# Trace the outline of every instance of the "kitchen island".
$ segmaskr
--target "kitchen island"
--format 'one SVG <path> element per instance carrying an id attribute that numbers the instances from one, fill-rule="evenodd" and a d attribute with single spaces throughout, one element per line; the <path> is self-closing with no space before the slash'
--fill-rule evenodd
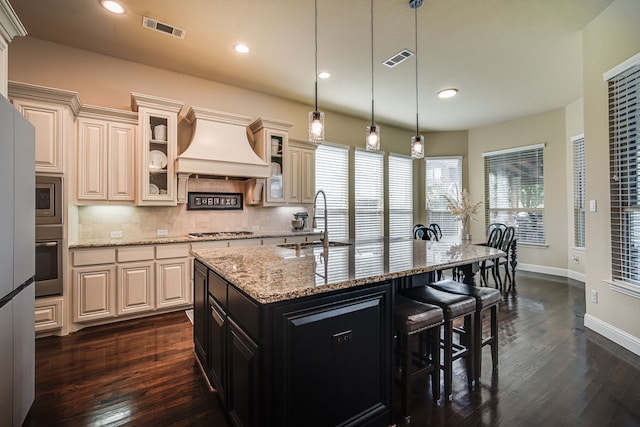
<path id="1" fill-rule="evenodd" d="M 392 311 L 395 289 L 427 281 L 430 274 L 440 269 L 477 263 L 501 255 L 500 251 L 482 246 L 414 240 L 382 240 L 356 241 L 329 247 L 326 253 L 321 245 L 288 245 L 194 250 L 194 341 L 196 355 L 210 383 L 216 390 L 231 422 L 236 425 L 294 426 L 303 425 L 390 425 L 392 421 Z"/>

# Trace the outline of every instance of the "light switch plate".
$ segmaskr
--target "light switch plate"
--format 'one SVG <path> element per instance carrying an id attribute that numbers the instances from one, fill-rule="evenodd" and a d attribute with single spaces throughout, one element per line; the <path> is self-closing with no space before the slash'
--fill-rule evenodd
<path id="1" fill-rule="evenodd" d="M 589 208 L 590 212 L 596 212 L 597 210 L 597 201 L 595 200 L 590 200 L 589 203 Z"/>
<path id="2" fill-rule="evenodd" d="M 110 238 L 113 239 L 122 238 L 123 234 L 122 231 L 111 231 L 110 234 Z"/>
<path id="3" fill-rule="evenodd" d="M 168 230 L 166 229 L 157 229 L 157 236 L 168 236 Z"/>

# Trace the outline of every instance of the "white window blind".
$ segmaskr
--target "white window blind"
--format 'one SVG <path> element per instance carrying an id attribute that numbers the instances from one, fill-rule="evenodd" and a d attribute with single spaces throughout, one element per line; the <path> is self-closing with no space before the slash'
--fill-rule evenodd
<path id="1" fill-rule="evenodd" d="M 447 202 L 444 196 L 456 197 L 462 190 L 462 157 L 434 157 L 425 159 L 426 171 L 425 185 L 426 215 L 427 225 L 433 223 L 437 223 L 440 227 L 444 236 L 458 236 L 458 223 L 446 207 Z"/>
<path id="2" fill-rule="evenodd" d="M 348 239 L 348 208 L 349 204 L 348 185 L 348 148 L 325 145 L 319 145 L 316 151 L 315 180 L 316 190 L 323 190 L 327 196 L 328 218 L 328 229 L 330 239 Z M 318 197 L 316 210 L 318 215 L 317 222 L 318 228 L 323 229 L 324 225 L 322 196 Z"/>
<path id="3" fill-rule="evenodd" d="M 355 155 L 355 235 L 356 239 L 373 239 L 383 237 L 384 222 L 384 207 L 383 202 L 384 198 L 383 181 L 383 154 L 356 150 Z"/>
<path id="4" fill-rule="evenodd" d="M 608 80 L 609 104 L 609 145 L 611 182 L 610 186 L 611 210 L 612 277 L 640 287 L 640 206 L 638 198 L 640 175 L 639 143 L 640 119 L 640 63 L 636 63 Z"/>
<path id="5" fill-rule="evenodd" d="M 574 193 L 574 246 L 580 248 L 585 248 L 585 177 L 584 136 L 573 139 L 573 159 Z"/>
<path id="6" fill-rule="evenodd" d="M 413 219 L 413 162 L 411 158 L 397 155 L 389 155 L 388 160 L 388 169 L 389 207 L 389 237 L 392 238 L 412 237 Z"/>
<path id="7" fill-rule="evenodd" d="M 538 145 L 498 151 L 497 152 L 483 153 L 485 170 L 485 206 L 486 224 L 497 223 L 502 223 L 516 227 L 516 235 L 519 243 L 538 244 L 545 244 L 544 223 L 544 187 L 543 164 L 543 144 Z"/>

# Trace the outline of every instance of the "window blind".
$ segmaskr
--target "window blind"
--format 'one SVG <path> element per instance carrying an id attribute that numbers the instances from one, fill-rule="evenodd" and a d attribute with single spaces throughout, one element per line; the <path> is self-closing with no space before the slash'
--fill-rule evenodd
<path id="1" fill-rule="evenodd" d="M 389 198 L 389 237 L 392 238 L 412 237 L 413 219 L 413 163 L 412 158 L 390 154 L 388 158 L 388 170 L 387 174 L 388 178 Z"/>
<path id="2" fill-rule="evenodd" d="M 315 184 L 316 190 L 323 190 L 327 198 L 328 218 L 328 229 L 330 239 L 348 239 L 348 208 L 349 204 L 348 185 L 348 148 L 332 146 L 323 144 L 317 147 L 315 159 Z M 322 229 L 324 224 L 322 199 L 321 195 L 317 201 L 317 213 L 321 216 L 316 219 L 318 227 Z"/>
<path id="3" fill-rule="evenodd" d="M 638 201 L 638 195 L 640 175 L 639 142 L 638 134 L 640 126 L 640 63 L 636 63 L 608 80 L 609 126 L 609 149 L 611 178 L 610 185 L 611 211 L 612 277 L 640 287 L 640 205 Z"/>
<path id="4" fill-rule="evenodd" d="M 383 200 L 384 196 L 383 181 L 383 154 L 356 150 L 355 155 L 355 235 L 356 239 L 373 239 L 383 237 L 384 222 L 384 209 Z"/>
<path id="5" fill-rule="evenodd" d="M 483 153 L 485 172 L 485 216 L 486 224 L 499 223 L 515 226 L 518 243 L 545 244 L 544 223 L 544 186 L 543 163 L 543 144 L 533 146 L 517 148 L 488 153 Z"/>
<path id="6" fill-rule="evenodd" d="M 436 223 L 440 226 L 443 236 L 458 236 L 458 223 L 453 215 L 446 209 L 447 202 L 444 196 L 456 197 L 462 190 L 462 157 L 433 157 L 425 159 L 426 170 L 425 185 L 426 214 L 427 224 Z"/>
<path id="7" fill-rule="evenodd" d="M 574 246 L 580 248 L 585 248 L 585 178 L 584 137 L 580 136 L 573 140 L 573 166 L 574 188 Z"/>

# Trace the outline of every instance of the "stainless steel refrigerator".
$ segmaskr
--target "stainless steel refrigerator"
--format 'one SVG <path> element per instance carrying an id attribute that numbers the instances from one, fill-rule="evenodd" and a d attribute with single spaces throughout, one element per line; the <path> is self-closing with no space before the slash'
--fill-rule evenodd
<path id="1" fill-rule="evenodd" d="M 34 167 L 35 131 L 33 126 L 0 94 L 0 426 L 21 426 L 34 400 L 35 390 L 35 334 L 34 330 L 35 214 L 35 171 Z"/>

